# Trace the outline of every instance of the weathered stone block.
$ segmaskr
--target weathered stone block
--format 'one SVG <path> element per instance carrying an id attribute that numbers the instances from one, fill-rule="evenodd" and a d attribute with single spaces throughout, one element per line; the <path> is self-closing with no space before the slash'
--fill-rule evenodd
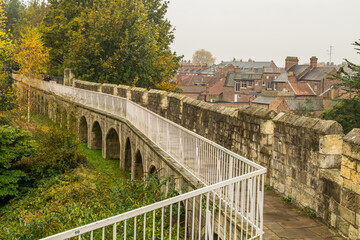
<path id="1" fill-rule="evenodd" d="M 340 175 L 340 171 L 336 169 L 320 169 L 319 173 L 319 177 L 322 178 L 326 179 L 337 184 L 337 185 L 342 186 L 343 182 L 343 180 L 341 176 Z"/>
<path id="2" fill-rule="evenodd" d="M 348 236 L 349 228 L 350 224 L 340 216 L 337 217 L 337 222 L 336 227 L 346 236 Z"/>
<path id="3" fill-rule="evenodd" d="M 347 221 L 348 222 L 353 225 L 355 225 L 355 221 L 356 217 L 355 212 L 350 210 L 345 207 L 344 207 L 341 205 L 339 205 L 339 213 L 340 217 Z"/>
<path id="4" fill-rule="evenodd" d="M 347 179 L 351 179 L 351 169 L 347 167 L 343 166 L 341 168 L 341 176 Z"/>
<path id="5" fill-rule="evenodd" d="M 319 168 L 328 169 L 333 169 L 335 168 L 340 169 L 342 157 L 341 155 L 335 155 L 319 154 L 317 158 L 317 164 Z"/>
<path id="6" fill-rule="evenodd" d="M 356 229 L 353 225 L 350 225 L 349 228 L 349 239 L 352 240 L 359 240 L 360 238 L 360 231 L 359 231 L 360 229 Z"/>
<path id="7" fill-rule="evenodd" d="M 355 211 L 359 210 L 360 202 L 360 196 L 350 189 L 343 188 L 341 194 L 341 205 L 349 209 L 350 210 L 355 212 Z"/>
<path id="8" fill-rule="evenodd" d="M 343 140 L 341 135 L 324 135 L 326 136 L 321 136 L 319 140 L 319 145 L 320 147 L 319 152 L 323 154 L 342 154 L 342 148 Z"/>
<path id="9" fill-rule="evenodd" d="M 312 129 L 313 130 L 317 133 L 321 135 L 341 135 L 343 134 L 343 130 L 341 125 L 337 122 L 332 120 L 321 120 L 317 122 Z"/>
<path id="10" fill-rule="evenodd" d="M 342 157 L 342 161 L 341 164 L 346 167 L 352 169 L 356 170 L 356 162 L 355 160 L 350 158 L 343 155 Z"/>

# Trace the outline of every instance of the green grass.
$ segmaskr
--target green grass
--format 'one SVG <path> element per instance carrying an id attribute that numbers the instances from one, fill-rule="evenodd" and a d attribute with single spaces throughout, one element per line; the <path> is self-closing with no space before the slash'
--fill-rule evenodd
<path id="1" fill-rule="evenodd" d="M 117 179 L 117 178 L 122 177 L 128 179 L 130 178 L 130 172 L 121 170 L 120 168 L 120 164 L 119 160 L 106 159 L 102 158 L 102 155 L 101 150 L 96 150 L 90 149 L 88 148 L 86 143 L 81 143 L 80 147 L 85 154 L 86 154 L 88 163 L 90 167 L 101 173 L 108 175 L 110 178 Z"/>

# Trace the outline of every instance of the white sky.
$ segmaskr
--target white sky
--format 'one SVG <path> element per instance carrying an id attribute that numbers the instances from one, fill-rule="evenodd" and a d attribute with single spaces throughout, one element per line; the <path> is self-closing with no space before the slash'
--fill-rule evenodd
<path id="1" fill-rule="evenodd" d="M 223 60 L 227 61 L 241 58 L 246 61 L 250 58 L 256 61 L 264 61 L 273 60 L 279 66 L 283 66 L 286 56 L 298 56 L 301 63 L 308 63 L 311 56 L 317 56 L 320 62 L 329 62 L 329 49 L 330 45 L 334 46 L 332 61 L 339 64 L 346 58 L 356 63 L 360 63 L 360 54 L 356 54 L 352 43 L 360 38 L 360 0 L 170 0 L 167 17 L 176 29 L 174 42 L 171 49 L 179 55 L 184 55 L 185 60 L 191 59 L 194 51 L 204 48 L 212 53 L 216 58 L 217 63 Z"/>

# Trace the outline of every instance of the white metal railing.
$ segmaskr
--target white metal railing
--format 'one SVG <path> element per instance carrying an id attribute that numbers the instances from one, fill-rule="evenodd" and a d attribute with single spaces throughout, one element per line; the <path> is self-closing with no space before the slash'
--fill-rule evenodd
<path id="1" fill-rule="evenodd" d="M 227 227 L 235 226 L 236 218 L 241 219 L 241 234 L 245 239 L 262 236 L 263 184 L 263 176 L 267 170 L 253 162 L 203 137 L 180 126 L 127 99 L 112 95 L 61 85 L 51 82 L 32 80 L 32 86 L 50 92 L 80 104 L 126 119 L 163 150 L 167 153 L 198 180 L 208 187 L 183 195 L 123 214 L 118 216 L 79 228 L 81 231 L 76 234 L 77 229 L 62 234 L 75 234 L 70 236 L 80 236 L 82 230 L 90 231 L 101 227 L 104 235 L 106 232 L 103 223 L 112 224 L 116 227 L 119 222 L 125 221 L 134 217 L 131 212 L 140 216 L 155 209 L 164 211 L 166 207 L 170 208 L 170 213 L 173 205 L 183 202 L 200 201 L 206 195 L 206 201 L 218 206 L 211 215 L 213 219 L 217 208 L 218 212 L 218 232 L 229 233 L 228 239 L 233 239 L 226 226 L 226 222 L 233 222 Z M 197 216 L 193 210 L 191 220 L 194 226 L 196 218 L 201 227 L 201 217 L 210 214 L 207 210 L 202 214 L 203 209 L 199 207 Z M 68 235 L 51 237 L 45 239 L 66 239 Z M 214 221 L 211 225 L 213 233 L 215 229 Z M 224 221 L 225 225 L 220 225 L 220 218 Z M 202 234 L 202 229 L 198 228 L 198 234 Z M 20 80 L 21 78 L 15 74 L 14 78 Z M 161 229 L 162 233 L 164 225 L 162 221 Z M 144 224 L 144 232 L 148 228 Z M 246 221 L 246 228 L 242 225 Z M 135 230 L 134 239 L 137 239 Z M 196 231 L 193 226 L 191 231 Z M 251 232 L 247 227 L 251 226 Z M 218 199 L 219 204 L 215 204 Z M 116 222 L 111 222 L 116 218 Z M 185 208 L 185 217 L 187 213 Z M 156 210 L 153 215 L 156 216 Z"/>

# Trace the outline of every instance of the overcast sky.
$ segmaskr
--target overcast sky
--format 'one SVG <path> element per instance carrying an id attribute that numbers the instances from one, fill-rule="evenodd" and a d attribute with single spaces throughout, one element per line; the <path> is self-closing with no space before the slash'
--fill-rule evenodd
<path id="1" fill-rule="evenodd" d="M 216 58 L 217 63 L 223 60 L 242 59 L 247 61 L 250 57 L 256 61 L 263 61 L 274 60 L 278 66 L 283 66 L 286 56 L 298 56 L 301 63 L 308 63 L 311 56 L 317 56 L 320 62 L 329 62 L 329 47 L 333 45 L 332 61 L 339 64 L 345 58 L 360 64 L 360 54 L 356 54 L 352 43 L 360 38 L 360 0 L 170 0 L 167 17 L 176 29 L 175 38 L 172 49 L 187 60 L 191 59 L 194 51 L 204 48 L 212 53 Z"/>

